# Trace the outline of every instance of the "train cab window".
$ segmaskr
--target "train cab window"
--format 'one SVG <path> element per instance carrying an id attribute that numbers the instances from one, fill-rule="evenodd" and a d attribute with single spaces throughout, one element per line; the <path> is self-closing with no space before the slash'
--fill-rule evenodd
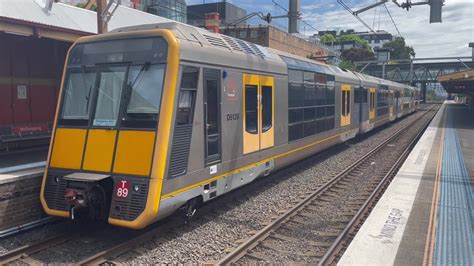
<path id="1" fill-rule="evenodd" d="M 99 72 L 99 78 L 97 102 L 93 122 L 93 126 L 98 126 L 115 127 L 117 123 L 122 95 L 122 90 L 126 72 L 126 67 L 107 67 Z"/>
<path id="2" fill-rule="evenodd" d="M 206 157 L 206 164 L 213 164 L 221 161 L 220 155 L 221 151 L 220 146 L 220 71 L 213 69 L 204 69 L 204 95 L 205 123 Z"/>
<path id="3" fill-rule="evenodd" d="M 91 100 L 91 96 L 95 82 L 96 72 L 93 70 L 78 69 L 77 72 L 71 70 L 67 78 L 64 94 L 64 102 L 60 122 L 61 125 L 64 120 L 71 121 L 75 121 L 78 125 L 82 121 L 84 125 L 87 125 L 92 104 Z"/>
<path id="4" fill-rule="evenodd" d="M 177 125 L 189 125 L 193 123 L 193 119 L 195 100 L 199 75 L 199 69 L 195 67 L 185 66 L 183 70 L 179 95 L 178 103 L 178 107 L 176 117 L 176 121 Z"/>
<path id="5" fill-rule="evenodd" d="M 262 132 L 266 132 L 267 131 L 272 127 L 273 121 L 273 92 L 273 88 L 270 86 L 263 86 L 261 87 L 262 93 Z"/>
<path id="6" fill-rule="evenodd" d="M 122 122 L 122 127 L 140 127 L 149 128 L 156 127 L 163 89 L 165 65 L 161 64 L 150 65 L 146 63 L 142 65 L 131 66 L 129 70 L 129 75 L 127 85 L 128 90 L 129 88 L 129 101 L 126 108 L 126 112 Z"/>
<path id="7" fill-rule="evenodd" d="M 246 85 L 245 88 L 245 117 L 246 131 L 249 133 L 254 134 L 258 134 L 258 96 L 257 98 L 258 92 L 258 87 L 255 85 Z"/>

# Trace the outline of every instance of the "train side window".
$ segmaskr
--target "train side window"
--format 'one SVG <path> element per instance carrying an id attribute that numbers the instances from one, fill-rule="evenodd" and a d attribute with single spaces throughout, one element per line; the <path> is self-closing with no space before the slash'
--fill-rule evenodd
<path id="1" fill-rule="evenodd" d="M 198 81 L 199 75 L 199 69 L 195 67 L 185 66 L 183 70 L 181 81 L 180 91 L 178 101 L 178 107 L 177 111 L 176 120 L 177 125 L 189 125 L 193 123 L 194 108 Z"/>
<path id="2" fill-rule="evenodd" d="M 343 116 L 347 115 L 346 114 L 346 91 L 341 91 L 342 95 L 341 102 L 342 107 L 342 111 L 341 111 Z"/>
<path id="3" fill-rule="evenodd" d="M 254 134 L 258 134 L 258 87 L 255 85 L 245 85 L 245 119 L 246 131 L 249 133 Z"/>
<path id="4" fill-rule="evenodd" d="M 349 90 L 350 91 L 346 91 L 347 105 L 347 113 L 345 114 L 350 114 L 351 104 L 351 91 Z"/>
<path id="5" fill-rule="evenodd" d="M 262 93 L 262 132 L 266 132 L 267 131 L 272 127 L 273 121 L 273 90 L 271 86 L 263 86 L 261 87 Z"/>

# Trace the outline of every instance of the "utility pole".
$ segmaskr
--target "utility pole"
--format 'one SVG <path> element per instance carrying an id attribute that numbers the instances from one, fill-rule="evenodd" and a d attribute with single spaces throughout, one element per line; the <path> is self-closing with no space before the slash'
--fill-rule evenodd
<path id="1" fill-rule="evenodd" d="M 102 15 L 107 6 L 107 0 L 97 0 L 97 7 L 96 11 L 97 15 L 97 33 L 100 34 L 105 33 L 108 31 L 107 22 L 108 21 L 104 20 L 103 15 Z"/>
<path id="2" fill-rule="evenodd" d="M 300 8 L 300 0 L 290 0 L 289 3 L 288 22 L 288 32 L 291 33 L 299 33 L 299 28 Z"/>

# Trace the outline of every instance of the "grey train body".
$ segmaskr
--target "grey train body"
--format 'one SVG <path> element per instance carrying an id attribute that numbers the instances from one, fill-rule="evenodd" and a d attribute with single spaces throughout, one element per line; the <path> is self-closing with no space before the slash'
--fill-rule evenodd
<path id="1" fill-rule="evenodd" d="M 170 214 L 194 198 L 206 202 L 288 165 L 335 145 L 346 141 L 415 111 L 418 103 L 416 99 L 417 92 L 415 88 L 324 64 L 308 59 L 243 41 L 179 23 L 165 23 L 154 25 L 147 25 L 122 29 L 117 31 L 142 30 L 160 28 L 172 30 L 180 42 L 180 71 L 176 88 L 177 92 L 183 90 L 183 73 L 191 68 L 197 70 L 195 97 L 191 112 L 191 124 L 185 129 L 176 122 L 171 130 L 172 134 L 170 145 L 169 160 L 162 189 L 160 205 L 157 220 Z M 297 112 L 299 107 L 290 107 L 289 99 L 294 96 L 291 91 L 290 72 L 296 75 L 307 72 L 319 78 L 318 73 L 326 77 L 325 92 L 334 93 L 333 100 L 325 110 L 333 110 L 334 114 L 323 118 L 329 129 L 303 137 L 293 136 L 300 125 L 306 126 L 306 122 L 294 122 L 295 130 L 290 132 L 289 122 L 291 118 L 288 110 L 293 108 Z M 274 131 L 272 147 L 244 153 L 245 110 L 243 93 L 245 88 L 244 75 L 253 75 L 273 78 L 273 101 L 272 105 L 273 119 L 271 126 Z M 212 141 L 207 133 L 209 115 L 217 116 L 218 127 Z M 377 93 L 385 87 L 385 99 L 389 106 L 382 116 L 378 114 L 377 109 L 381 96 Z M 217 103 L 210 103 L 206 98 L 211 91 L 208 86 L 217 87 Z M 350 86 L 349 93 L 343 95 L 342 86 Z M 218 155 L 206 156 L 211 148 Z M 180 108 L 180 100 L 175 100 L 175 110 Z M 341 126 L 342 119 L 349 119 L 347 125 Z M 344 107 L 342 102 L 346 97 L 349 105 Z M 316 111 L 322 109 L 319 104 L 312 109 Z M 374 96 L 370 95 L 370 88 L 375 90 Z M 209 108 L 214 108 L 215 114 L 209 113 Z M 177 111 L 173 115 L 173 120 L 177 119 Z M 318 128 L 318 119 L 313 124 Z M 374 114 L 371 119 L 371 105 Z M 342 112 L 348 112 L 347 116 L 343 116 Z"/>

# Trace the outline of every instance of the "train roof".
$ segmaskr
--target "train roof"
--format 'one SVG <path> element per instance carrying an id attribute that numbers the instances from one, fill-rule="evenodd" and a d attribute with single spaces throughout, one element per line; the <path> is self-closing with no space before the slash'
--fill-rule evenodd
<path id="1" fill-rule="evenodd" d="M 237 64 L 241 67 L 245 67 L 245 63 L 242 60 L 242 54 L 246 55 L 244 61 L 252 61 L 252 66 L 258 70 L 267 71 L 271 69 L 270 65 L 275 67 L 274 73 L 286 74 L 287 70 L 281 66 L 285 65 L 291 68 L 324 73 L 336 76 L 342 80 L 360 80 L 364 83 L 386 85 L 399 88 L 413 88 L 409 86 L 390 81 L 364 74 L 343 69 L 336 66 L 323 63 L 303 57 L 275 49 L 263 46 L 225 35 L 211 32 L 201 28 L 178 22 L 172 21 L 160 23 L 131 26 L 117 29 L 111 32 L 124 32 L 141 30 L 160 29 L 168 29 L 173 31 L 178 39 L 182 41 L 182 47 L 190 49 L 181 54 L 182 59 L 201 62 L 206 61 L 213 63 L 221 62 L 222 55 L 228 57 L 233 64 Z M 209 52 L 209 49 L 204 49 L 199 52 L 205 53 L 200 56 L 190 50 L 197 49 L 197 47 L 206 48 L 210 47 L 217 48 L 214 52 Z"/>

